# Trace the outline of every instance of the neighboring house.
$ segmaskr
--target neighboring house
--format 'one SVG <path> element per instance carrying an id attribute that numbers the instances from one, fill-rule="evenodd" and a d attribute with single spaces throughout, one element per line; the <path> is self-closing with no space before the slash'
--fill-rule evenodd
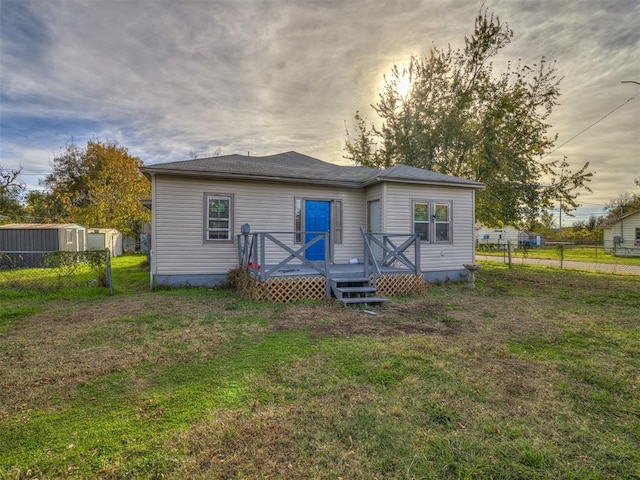
<path id="1" fill-rule="evenodd" d="M 478 223 L 476 226 L 476 241 L 478 245 L 506 245 L 509 241 L 514 247 L 520 245 L 537 246 L 541 246 L 545 243 L 543 237 L 524 230 L 520 230 L 514 227 L 507 226 L 498 228 L 490 228 Z"/>
<path id="2" fill-rule="evenodd" d="M 78 252 L 87 250 L 87 243 L 86 228 L 77 224 L 8 224 L 0 226 L 0 254 L 3 259 L 3 263 L 9 262 L 12 266 L 29 267 L 43 267 L 46 253 L 59 251 Z"/>
<path id="3" fill-rule="evenodd" d="M 123 254 L 123 241 L 122 234 L 117 229 L 101 228 L 89 228 L 87 231 L 87 250 L 102 250 L 109 249 L 111 256 L 119 256 Z"/>
<path id="4" fill-rule="evenodd" d="M 640 209 L 615 220 L 603 225 L 603 238 L 605 251 L 620 256 L 627 256 L 640 257 Z"/>
<path id="5" fill-rule="evenodd" d="M 478 244 L 506 245 L 509 241 L 514 246 L 519 243 L 519 238 L 520 230 L 513 227 L 508 226 L 497 228 L 490 228 L 478 223 L 476 226 L 476 240 Z"/>
<path id="6" fill-rule="evenodd" d="M 376 233 L 419 234 L 418 268 L 427 281 L 461 278 L 467 274 L 463 264 L 474 262 L 474 224 L 475 190 L 485 186 L 481 183 L 399 164 L 386 170 L 330 164 L 295 152 L 262 157 L 232 155 L 151 165 L 140 169 L 152 182 L 151 274 L 156 284 L 214 285 L 225 281 L 227 272 L 239 265 L 241 231 L 265 232 L 260 241 L 267 263 L 280 263 L 283 248 L 304 252 L 304 261 L 344 265 L 363 262 L 366 238 L 360 229 Z M 311 246 L 314 232 L 327 232 L 322 240 Z M 276 231 L 282 247 L 266 242 L 265 238 L 276 237 Z M 377 255 L 381 255 L 381 247 L 376 247 Z M 415 261 L 413 252 L 406 255 Z"/>

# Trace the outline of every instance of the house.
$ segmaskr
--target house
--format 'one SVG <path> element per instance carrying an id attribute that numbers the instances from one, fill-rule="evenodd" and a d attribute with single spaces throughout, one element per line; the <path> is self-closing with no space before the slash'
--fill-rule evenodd
<path id="1" fill-rule="evenodd" d="M 494 228 L 487 227 L 481 224 L 476 224 L 476 240 L 479 245 L 485 244 L 498 245 L 506 245 L 509 241 L 514 246 L 519 243 L 519 238 L 520 230 L 510 226 Z"/>
<path id="2" fill-rule="evenodd" d="M 640 257 L 640 209 L 639 209 L 620 218 L 603 225 L 603 238 L 605 251 L 620 256 L 625 256 Z"/>
<path id="3" fill-rule="evenodd" d="M 102 250 L 109 249 L 111 256 L 119 256 L 123 254 L 123 241 L 122 234 L 117 229 L 103 228 L 89 228 L 87 231 L 87 250 Z"/>
<path id="4" fill-rule="evenodd" d="M 543 245 L 544 241 L 543 237 L 532 233 L 509 226 L 494 228 L 490 228 L 478 223 L 476 226 L 476 241 L 478 245 L 507 245 L 509 241 L 514 247 L 519 245 L 538 246 Z"/>
<path id="5" fill-rule="evenodd" d="M 482 183 L 399 164 L 386 170 L 332 164 L 295 152 L 261 157 L 232 155 L 150 165 L 141 169 L 152 183 L 151 275 L 156 284 L 214 285 L 225 281 L 227 272 L 249 258 L 256 273 L 264 277 L 268 264 L 285 262 L 278 272 L 292 271 L 303 272 L 298 268 L 284 268 L 293 264 L 304 264 L 311 268 L 323 263 L 332 266 L 374 263 L 414 265 L 416 271 L 428 281 L 456 279 L 467 274 L 463 264 L 474 262 L 474 218 L 475 190 L 485 187 Z M 404 235 L 408 238 L 402 242 L 391 235 Z"/>
<path id="6" fill-rule="evenodd" d="M 87 247 L 86 227 L 76 224 L 8 224 L 0 226 L 0 254 L 3 264 L 9 264 L 13 267 L 43 267 L 46 253 L 59 251 L 78 252 L 85 251 Z"/>

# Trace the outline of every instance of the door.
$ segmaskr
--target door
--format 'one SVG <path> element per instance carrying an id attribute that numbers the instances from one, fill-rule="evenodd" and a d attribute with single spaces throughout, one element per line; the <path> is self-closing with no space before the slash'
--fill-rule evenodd
<path id="1" fill-rule="evenodd" d="M 330 232 L 330 218 L 331 202 L 327 201 L 305 200 L 305 232 Z M 317 261 L 325 261 L 325 249 L 324 238 L 306 250 L 305 254 L 306 260 Z M 308 243 L 318 235 L 311 233 L 305 233 L 305 243 Z"/>
<path id="2" fill-rule="evenodd" d="M 382 229 L 381 220 L 381 213 L 380 202 L 378 199 L 373 201 L 369 201 L 367 205 L 367 224 L 369 233 L 381 233 Z M 372 250 L 375 257 L 378 261 L 382 260 L 382 248 L 376 244 L 372 244 Z M 381 240 L 381 235 L 376 235 L 377 240 Z"/>

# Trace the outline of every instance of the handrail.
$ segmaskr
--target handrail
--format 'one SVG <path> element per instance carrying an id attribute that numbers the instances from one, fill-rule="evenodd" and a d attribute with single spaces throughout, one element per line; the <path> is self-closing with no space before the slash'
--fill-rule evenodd
<path id="1" fill-rule="evenodd" d="M 381 270 L 371 246 L 369 239 L 369 235 L 365 231 L 363 227 L 360 227 L 361 234 L 363 238 L 364 248 L 364 271 L 365 277 L 369 277 L 370 273 L 370 261 L 373 265 L 374 269 L 374 283 L 381 274 Z"/>
<path id="2" fill-rule="evenodd" d="M 379 261 L 382 267 L 390 266 L 396 261 L 401 263 L 410 271 L 416 274 L 420 274 L 420 247 L 419 234 L 400 234 L 378 233 L 366 233 L 362 227 L 361 230 L 362 234 L 365 239 L 365 253 L 371 256 L 378 266 L 372 247 L 371 242 L 382 249 L 382 259 Z M 414 263 L 409 259 L 405 253 L 411 245 L 414 245 Z M 400 237 L 407 238 L 400 245 L 396 245 L 392 239 L 394 237 Z M 379 235 L 382 239 L 377 238 Z"/>
<path id="3" fill-rule="evenodd" d="M 242 233 L 237 235 L 238 264 L 243 268 L 247 268 L 254 278 L 264 281 L 276 272 L 289 264 L 296 259 L 313 270 L 327 278 L 327 283 L 329 287 L 330 261 L 330 253 L 329 246 L 330 234 L 326 232 L 257 232 L 253 233 Z M 290 247 L 276 237 L 276 235 L 302 235 L 302 239 L 308 234 L 315 235 L 310 241 L 303 244 L 298 248 Z M 305 258 L 305 253 L 308 249 L 324 239 L 324 263 L 313 262 Z M 288 255 L 273 266 L 267 266 L 267 241 Z"/>

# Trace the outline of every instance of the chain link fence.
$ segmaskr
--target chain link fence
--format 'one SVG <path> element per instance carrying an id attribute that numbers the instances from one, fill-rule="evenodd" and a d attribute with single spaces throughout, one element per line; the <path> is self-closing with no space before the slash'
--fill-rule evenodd
<path id="1" fill-rule="evenodd" d="M 576 244 L 565 242 L 559 242 L 552 244 L 547 244 L 543 247 L 507 244 L 487 244 L 479 245 L 476 254 L 476 261 L 496 261 L 511 265 L 539 265 L 554 268 L 636 275 L 640 275 L 640 257 L 616 255 L 606 251 L 601 244 Z"/>
<path id="2" fill-rule="evenodd" d="M 13 288 L 23 290 L 45 290 L 86 287 L 93 287 L 108 288 L 113 295 L 113 287 L 110 251 L 102 250 L 78 252 L 66 252 L 62 251 L 50 252 L 0 252 L 0 288 Z"/>

